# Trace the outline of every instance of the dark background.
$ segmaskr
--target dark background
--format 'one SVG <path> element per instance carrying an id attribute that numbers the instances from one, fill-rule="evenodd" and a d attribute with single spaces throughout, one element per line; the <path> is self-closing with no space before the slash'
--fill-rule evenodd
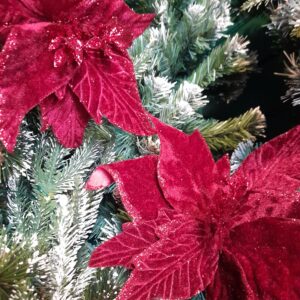
<path id="1" fill-rule="evenodd" d="M 283 52 L 285 50 L 289 53 L 294 52 L 300 48 L 297 44 L 289 39 L 282 39 L 282 37 L 271 35 L 263 23 L 270 21 L 265 19 L 259 24 L 249 24 L 245 26 L 245 22 L 236 31 L 248 36 L 251 43 L 248 47 L 257 53 L 258 57 L 258 67 L 256 71 L 249 74 L 249 77 L 243 92 L 236 100 L 227 104 L 222 101 L 213 100 L 208 105 L 204 111 L 205 117 L 214 117 L 220 120 L 225 120 L 230 117 L 236 117 L 252 107 L 260 106 L 262 111 L 265 115 L 267 121 L 266 140 L 270 139 L 286 131 L 300 123 L 300 106 L 293 107 L 291 102 L 283 102 L 281 97 L 285 95 L 287 88 L 284 78 L 273 74 L 276 72 L 284 72 L 284 64 L 285 58 Z"/>

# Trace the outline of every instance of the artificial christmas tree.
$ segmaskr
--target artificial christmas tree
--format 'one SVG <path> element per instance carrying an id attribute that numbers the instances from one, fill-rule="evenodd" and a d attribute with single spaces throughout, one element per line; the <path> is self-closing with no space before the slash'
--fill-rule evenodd
<path id="1" fill-rule="evenodd" d="M 204 116 L 208 103 L 217 99 L 224 104 L 235 103 L 242 106 L 243 90 L 248 85 L 248 76 L 256 72 L 259 58 L 240 29 L 239 10 L 228 0 L 185 0 L 129 1 L 116 0 L 106 1 L 66 0 L 55 3 L 49 0 L 0 0 L 0 39 L 1 55 L 0 100 L 0 130 L 3 143 L 1 148 L 0 197 L 0 299 L 115 299 L 130 275 L 125 268 L 97 269 L 89 268 L 88 264 L 92 251 L 99 245 L 120 233 L 123 224 L 132 221 L 131 216 L 123 206 L 124 196 L 114 184 L 100 191 L 86 191 L 85 183 L 96 166 L 160 153 L 160 141 L 150 115 L 187 133 L 199 130 L 216 158 L 235 149 L 231 165 L 232 173 L 241 162 L 256 146 L 253 142 L 264 136 L 266 124 L 264 115 L 256 105 L 249 105 L 238 113 L 232 113 L 230 118 L 220 119 Z M 55 27 L 55 36 L 40 35 L 39 29 L 47 23 Z M 128 177 L 147 176 L 146 170 L 139 174 L 133 170 Z M 28 30 L 37 30 L 36 40 L 31 36 L 25 39 Z M 39 38 L 46 39 L 47 47 L 37 47 Z M 111 182 L 111 177 L 105 176 L 102 188 Z M 144 188 L 137 183 L 137 196 Z M 21 121 L 16 147 L 14 144 Z M 141 210 L 152 210 L 151 204 Z M 204 299 L 204 294 L 199 294 L 196 299 Z M 76 22 L 77 32 L 71 31 Z M 40 68 L 46 60 L 47 68 Z M 61 81 L 59 76 L 68 77 Z"/>

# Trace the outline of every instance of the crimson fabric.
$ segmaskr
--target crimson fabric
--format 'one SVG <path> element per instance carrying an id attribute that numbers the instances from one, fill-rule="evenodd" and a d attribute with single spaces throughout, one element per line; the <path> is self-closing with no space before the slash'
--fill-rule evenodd
<path id="1" fill-rule="evenodd" d="M 122 265 L 133 269 L 130 277 L 118 296 L 118 300 L 189 299 L 201 291 L 207 290 L 207 299 L 219 300 L 246 299 L 244 300 L 300 299 L 300 264 L 299 260 L 300 246 L 299 196 L 300 182 L 300 126 L 274 139 L 253 152 L 234 175 L 230 176 L 229 159 L 225 156 L 215 163 L 203 138 L 197 133 L 189 136 L 154 119 L 161 142 L 161 152 L 159 156 L 152 156 L 100 167 L 95 174 L 101 170 L 111 175 L 125 196 L 121 195 L 124 203 L 133 217 L 133 222 L 125 226 L 122 233 L 111 240 L 102 244 L 92 253 L 90 267 L 99 267 Z M 93 188 L 98 180 L 92 175 Z M 145 222 L 152 225 L 145 229 Z M 98 186 L 105 186 L 101 181 L 102 175 Z M 162 211 L 166 217 L 161 221 Z M 134 214 L 131 213 L 131 204 L 134 208 Z M 149 161 L 153 162 L 149 169 Z"/>
<path id="2" fill-rule="evenodd" d="M 103 114 L 114 124 L 124 129 L 133 133 L 138 134 L 145 132 L 152 133 L 146 128 L 149 122 L 147 114 L 140 114 L 143 110 L 141 102 L 135 100 L 139 99 L 139 94 L 136 85 L 136 81 L 134 77 L 134 69 L 131 61 L 127 53 L 115 50 L 109 57 L 103 57 L 100 59 L 97 57 L 84 61 L 75 75 L 72 83 L 74 91 L 81 100 L 86 109 L 96 122 L 100 122 Z M 126 112 L 124 113 L 115 113 L 117 112 Z"/>
<path id="3" fill-rule="evenodd" d="M 63 94 L 62 99 L 60 99 L 54 94 L 50 95 L 49 97 L 42 101 L 40 105 L 42 118 L 42 130 L 45 130 L 49 127 L 51 127 L 55 136 L 62 145 L 68 148 L 75 147 L 81 145 L 83 138 L 85 128 L 89 120 L 89 115 L 83 106 L 78 100 L 78 99 L 73 93 L 70 88 L 67 88 Z"/>
<path id="4" fill-rule="evenodd" d="M 160 137 L 161 145 L 161 153 L 159 159 L 159 166 L 158 170 L 160 183 L 163 193 L 170 204 L 175 208 L 183 212 L 196 216 L 201 214 L 204 208 L 209 206 L 211 201 L 214 182 L 213 178 L 214 174 L 214 161 L 209 149 L 200 134 L 196 132 L 190 136 L 185 135 L 185 134 L 170 127 L 158 127 L 158 133 Z M 153 122 L 158 125 L 159 121 L 153 118 Z M 167 141 L 172 139 L 172 144 Z M 199 185 L 203 188 L 198 189 Z M 189 152 L 185 150 L 190 149 Z"/>
<path id="5" fill-rule="evenodd" d="M 224 179 L 226 182 L 228 178 L 229 180 L 230 172 L 230 162 L 229 157 L 228 155 L 224 155 L 222 158 L 217 161 L 216 165 L 217 173 L 218 173 L 220 177 L 220 181 L 222 179 Z"/>
<path id="6" fill-rule="evenodd" d="M 117 163 L 111 165 L 105 165 L 98 168 L 92 175 L 87 184 L 88 189 L 96 189 L 99 187 L 95 183 L 99 177 L 99 171 L 101 180 L 103 178 L 102 171 L 107 171 L 119 185 L 118 185 L 124 206 L 129 213 L 131 217 L 137 220 L 142 219 L 146 220 L 149 219 L 156 219 L 160 209 L 169 207 L 160 190 L 157 180 L 157 156 L 149 156 L 141 158 Z M 103 182 L 99 181 L 99 185 L 103 186 Z M 126 181 L 126 185 L 122 183 Z M 138 185 L 139 189 L 135 189 Z M 130 172 L 127 170 L 133 170 Z"/>
<path id="7" fill-rule="evenodd" d="M 157 225 L 156 221 L 150 220 L 152 221 L 141 222 L 137 224 L 124 224 L 127 225 L 123 227 L 123 232 L 118 236 L 113 238 L 107 242 L 108 247 L 105 248 L 99 247 L 96 249 L 91 258 L 89 264 L 91 266 L 95 265 L 100 264 L 105 261 L 106 266 L 111 266 L 120 265 L 129 268 L 134 268 L 133 259 L 158 240 L 157 236 L 155 232 Z M 110 249 L 114 249 L 114 252 L 110 251 Z"/>
<path id="8" fill-rule="evenodd" d="M 9 152 L 14 149 L 20 124 L 26 113 L 36 106 L 41 100 L 45 98 L 70 80 L 74 67 L 71 65 L 66 66 L 65 70 L 52 68 L 53 60 L 51 53 L 48 50 L 47 32 L 51 25 L 44 23 L 39 23 L 35 24 L 16 25 L 11 30 L 0 56 L 0 139 Z M 18 41 L 16 43 L 16 36 Z"/>
<path id="9" fill-rule="evenodd" d="M 27 8 L 31 6 L 25 5 L 22 1 L 6 0 L 1 0 L 0 7 L 0 32 L 6 28 L 10 27 L 12 25 L 20 24 L 24 22 L 35 22 L 39 19 L 34 10 L 35 9 L 29 9 Z"/>
<path id="10" fill-rule="evenodd" d="M 239 299 L 243 300 L 262 299 L 282 300 L 287 299 L 295 300 L 300 299 L 300 264 L 299 260 L 300 246 L 300 230 L 299 232 L 300 221 L 293 219 L 263 218 L 254 222 L 246 223 L 237 227 L 230 232 L 230 237 L 225 243 L 223 253 L 220 258 L 221 264 L 214 281 L 208 289 L 208 299 Z"/>
<path id="11" fill-rule="evenodd" d="M 299 186 L 300 178 L 300 138 L 299 127 L 294 129 L 265 144 L 248 157 L 242 165 L 233 176 L 232 180 L 237 185 L 242 178 L 247 178 L 247 194 L 243 197 L 243 201 L 239 202 L 236 208 L 239 212 L 234 219 L 235 225 L 252 220 L 267 216 L 278 217 L 283 217 L 287 215 L 292 214 L 299 218 L 300 216 L 299 206 L 295 203 L 295 199 L 300 200 Z"/>
<path id="12" fill-rule="evenodd" d="M 211 228 L 207 228 L 205 223 L 201 223 L 183 216 L 181 216 L 177 219 L 162 226 L 168 229 L 160 230 L 159 241 L 154 243 L 133 260 L 135 267 L 130 277 L 118 297 L 118 299 L 134 299 L 138 300 L 153 299 L 186 299 L 195 294 L 200 290 L 206 287 L 217 268 L 218 256 L 219 240 L 218 236 L 212 236 Z"/>
<path id="13" fill-rule="evenodd" d="M 5 0 L 0 2 L 0 43 L 4 44 L 0 56 L 0 139 L 9 152 L 14 150 L 20 124 L 26 113 L 39 104 L 43 107 L 47 106 L 47 118 L 54 115 L 59 108 L 65 107 L 72 112 L 68 118 L 68 124 L 57 129 L 58 125 L 52 122 L 51 126 L 59 140 L 64 145 L 70 147 L 77 147 L 82 139 L 82 135 L 87 123 L 86 113 L 98 123 L 102 121 L 102 116 L 108 118 L 110 122 L 123 129 L 139 135 L 148 135 L 154 133 L 148 114 L 142 106 L 135 78 L 133 65 L 126 50 L 132 43 L 149 25 L 154 18 L 153 14 L 137 14 L 128 7 L 123 0 L 105 0 L 99 1 L 77 0 L 64 0 L 60 1 L 44 0 Z M 50 95 L 57 95 L 61 89 L 67 85 L 69 90 L 62 99 L 66 104 L 59 104 L 50 97 L 53 101 L 45 100 Z M 71 92 L 74 101 L 69 101 Z"/>

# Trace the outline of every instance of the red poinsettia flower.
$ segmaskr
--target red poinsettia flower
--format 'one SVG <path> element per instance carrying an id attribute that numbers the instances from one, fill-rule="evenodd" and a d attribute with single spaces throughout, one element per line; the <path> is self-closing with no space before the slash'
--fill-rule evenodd
<path id="1" fill-rule="evenodd" d="M 88 188 L 94 189 L 108 185 L 113 181 L 117 182 L 124 206 L 133 218 L 133 222 L 125 224 L 122 233 L 98 247 L 93 253 L 90 260 L 90 267 L 123 266 L 134 270 L 117 299 L 128 300 L 171 299 L 189 299 L 201 291 L 206 290 L 208 299 L 245 299 L 249 300 L 290 299 L 300 299 L 300 264 L 299 260 L 300 246 L 300 126 L 270 141 L 254 152 L 246 159 L 237 172 L 230 176 L 230 168 L 227 156 L 215 162 L 203 138 L 196 132 L 190 136 L 170 127 L 156 123 L 161 143 L 161 152 L 159 156 L 150 156 L 99 167 L 94 173 L 88 183 Z"/>
<path id="2" fill-rule="evenodd" d="M 87 122 L 91 117 L 99 124 L 104 116 L 112 123 L 130 132 L 140 135 L 153 134 L 153 130 L 141 103 L 135 78 L 133 65 L 126 50 L 138 36 L 148 27 L 154 16 L 153 14 L 136 14 L 121 0 L 0 0 L 0 43 L 4 43 L 0 57 L 0 138 L 8 150 L 12 151 L 15 145 L 19 126 L 26 113 L 36 106 L 40 105 L 44 130 L 50 126 L 59 140 L 65 147 L 75 147 L 81 144 L 82 139 Z"/>

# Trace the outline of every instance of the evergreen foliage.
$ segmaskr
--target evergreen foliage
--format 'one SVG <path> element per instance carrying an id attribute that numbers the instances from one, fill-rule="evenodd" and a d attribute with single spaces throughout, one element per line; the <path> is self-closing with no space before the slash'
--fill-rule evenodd
<path id="1" fill-rule="evenodd" d="M 0 279 L 0 286 L 8 299 L 33 299 L 33 294 L 39 299 L 81 299 L 85 289 L 95 275 L 95 271 L 86 267 L 92 248 L 86 243 L 98 216 L 98 208 L 102 198 L 102 193 L 88 193 L 84 188 L 85 181 L 92 168 L 98 161 L 103 149 L 102 145 L 97 141 L 86 140 L 80 149 L 75 150 L 65 149 L 57 143 L 53 137 L 48 134 L 33 134 L 25 123 L 23 130 L 25 136 L 30 135 L 35 138 L 24 141 L 20 141 L 17 148 L 21 150 L 25 144 L 25 149 L 31 149 L 30 155 L 18 158 L 21 162 L 16 169 L 12 169 L 7 182 L 2 187 L 3 201 L 6 207 L 5 211 L 2 215 L 2 221 L 6 228 L 5 232 L 1 232 L 1 262 L 5 267 L 1 268 L 3 274 Z M 25 291 L 33 291 L 31 295 L 19 295 Z"/>
<path id="2" fill-rule="evenodd" d="M 286 40 L 288 40 L 292 46 L 294 52 L 290 53 L 284 52 L 286 59 L 285 64 L 285 70 L 280 72 L 278 70 L 277 74 L 286 78 L 286 82 L 288 89 L 285 96 L 282 97 L 284 101 L 291 101 L 294 106 L 299 105 L 300 103 L 300 66 L 299 59 L 300 61 L 299 50 L 300 28 L 300 1 L 298 0 L 281 1 L 261 0 L 248 0 L 242 4 L 241 9 L 243 11 L 248 11 L 248 12 L 254 8 L 265 7 L 265 9 L 269 15 L 270 20 L 267 26 L 269 33 L 277 37 L 282 42 L 286 44 Z"/>
<path id="3" fill-rule="evenodd" d="M 232 154 L 231 159 L 231 172 L 234 173 L 239 167 L 242 163 L 247 157 L 255 148 L 254 143 L 251 141 L 247 141 L 239 144 L 238 146 Z"/>
<path id="4" fill-rule="evenodd" d="M 203 128 L 213 134 L 217 120 L 204 119 L 201 111 L 210 99 L 206 94 L 206 89 L 219 83 L 221 78 L 234 74 L 244 74 L 253 70 L 257 62 L 255 53 L 248 51 L 248 42 L 239 35 L 230 36 L 227 32 L 232 24 L 230 17 L 230 1 L 225 0 L 219 1 L 200 0 L 196 1 L 174 1 L 160 0 L 155 2 L 145 1 L 142 6 L 146 11 L 151 11 L 157 13 L 156 26 L 152 27 L 139 39 L 135 42 L 130 52 L 134 62 L 142 98 L 145 106 L 152 114 L 158 117 L 163 121 L 183 130 L 187 127 L 190 131 L 198 129 L 202 132 Z M 252 115 L 254 126 L 243 127 L 238 134 L 241 141 L 251 137 L 262 135 L 264 119 L 262 114 L 257 113 Z M 223 139 L 222 145 L 230 142 L 227 148 L 234 149 L 237 143 L 226 134 L 227 123 L 218 123 L 218 131 L 215 132 L 219 140 Z M 214 143 L 214 138 L 209 141 L 211 148 L 220 150 L 220 141 Z M 247 123 L 248 113 L 240 117 L 245 125 Z M 219 133 L 224 131 L 224 137 Z M 135 3 L 136 9 L 139 4 Z M 132 1 L 127 1 L 133 5 Z M 219 127 L 224 126 L 223 130 Z"/>
<path id="5" fill-rule="evenodd" d="M 39 124 L 36 117 L 37 111 L 33 111 L 23 123 L 16 151 L 11 155 L 0 146 L 0 221 L 2 228 L 0 232 L 0 299 L 52 299 L 56 300 L 81 299 L 89 300 L 102 299 L 114 299 L 128 275 L 128 271 L 120 268 L 100 270 L 88 269 L 87 264 L 91 252 L 95 246 L 119 233 L 122 229 L 122 223 L 129 220 L 120 203 L 115 186 L 102 192 L 87 192 L 84 188 L 84 183 L 96 165 L 159 152 L 159 142 L 156 137 L 137 137 L 122 131 L 105 122 L 101 126 L 91 123 L 87 130 L 83 145 L 76 150 L 65 149 L 57 143 L 50 132 L 39 133 Z M 134 62 L 141 97 L 147 110 L 161 120 L 189 133 L 199 129 L 216 155 L 236 149 L 232 158 L 233 171 L 253 148 L 256 138 L 264 135 L 265 118 L 259 108 L 254 108 L 228 120 L 206 119 L 203 115 L 203 109 L 213 97 L 213 88 L 226 89 L 234 76 L 238 76 L 239 94 L 247 82 L 247 74 L 256 70 L 257 56 L 248 49 L 250 43 L 235 30 L 232 21 L 236 11 L 231 9 L 230 0 L 127 0 L 128 4 L 140 13 L 155 12 L 157 16 L 153 25 L 131 47 L 130 54 Z M 270 2 L 269 1 L 249 1 L 246 10 Z M 235 87 L 227 98 L 221 99 L 227 102 L 237 99 Z M 203 293 L 193 300 L 205 299 Z"/>
<path id="6" fill-rule="evenodd" d="M 254 8 L 255 8 L 259 9 L 258 8 L 263 5 L 267 5 L 273 0 L 248 0 L 244 2 L 241 8 L 244 11 L 249 11 Z"/>
<path id="7" fill-rule="evenodd" d="M 285 66 L 285 73 L 278 73 L 276 74 L 286 78 L 286 83 L 288 87 L 286 94 L 283 98 L 286 102 L 291 100 L 293 105 L 295 106 L 300 105 L 300 57 L 296 57 L 295 53 L 293 53 L 289 55 L 285 52 L 286 59 Z"/>

